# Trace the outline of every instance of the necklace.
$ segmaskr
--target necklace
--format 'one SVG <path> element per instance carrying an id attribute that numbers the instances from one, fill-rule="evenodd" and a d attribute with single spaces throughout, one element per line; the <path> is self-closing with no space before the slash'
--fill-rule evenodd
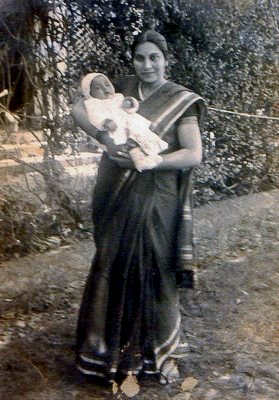
<path id="1" fill-rule="evenodd" d="M 152 90 L 148 93 L 149 94 L 145 96 L 143 93 L 142 86 L 142 82 L 140 81 L 138 85 L 138 91 L 139 97 L 141 101 L 145 100 L 152 95 L 152 94 L 166 83 L 166 81 L 164 81 L 159 85 L 157 86 Z"/>

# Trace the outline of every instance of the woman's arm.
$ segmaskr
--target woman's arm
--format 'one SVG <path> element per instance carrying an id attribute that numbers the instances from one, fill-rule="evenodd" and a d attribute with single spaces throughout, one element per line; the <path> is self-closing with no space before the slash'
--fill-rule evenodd
<path id="1" fill-rule="evenodd" d="M 168 170 L 189 168 L 200 164 L 202 160 L 202 144 L 200 131 L 197 118 L 198 117 L 192 116 L 183 119 L 178 127 L 178 135 L 181 149 L 168 154 L 161 154 L 162 160 L 158 166 L 152 169 Z M 135 168 L 128 154 L 120 151 L 118 151 L 115 157 L 110 157 L 115 161 L 123 168 Z"/>
<path id="2" fill-rule="evenodd" d="M 197 118 L 198 117 L 190 117 L 184 118 L 181 122 L 178 127 L 178 135 L 181 149 L 171 153 L 162 155 L 162 162 L 158 165 L 157 169 L 182 169 L 196 166 L 200 164 L 202 160 L 202 144 L 200 131 Z"/>
<path id="3" fill-rule="evenodd" d="M 74 104 L 71 111 L 71 115 L 72 115 L 74 119 L 76 124 L 81 128 L 90 136 L 98 140 L 97 136 L 99 131 L 89 122 L 86 109 L 84 105 L 84 103 L 82 99 L 81 99 L 76 103 Z"/>

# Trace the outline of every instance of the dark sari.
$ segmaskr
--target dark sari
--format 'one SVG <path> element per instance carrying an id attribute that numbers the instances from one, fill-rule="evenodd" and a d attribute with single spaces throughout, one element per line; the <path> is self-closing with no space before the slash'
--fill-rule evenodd
<path id="1" fill-rule="evenodd" d="M 176 271 L 194 263 L 192 241 L 191 170 L 152 170 L 140 172 L 120 168 L 104 154 L 100 165 L 93 201 L 94 238 L 97 250 L 87 282 L 79 316 L 77 338 L 77 361 L 78 369 L 85 374 L 112 379 L 118 374 L 158 373 L 163 363 L 176 348 L 179 342 L 180 313 L 176 277 Z M 181 116 L 197 114 L 202 116 L 203 108 L 203 100 L 181 86 L 168 82 L 140 104 L 139 113 L 153 122 L 153 130 L 169 143 L 168 153 L 179 149 L 179 143 L 176 132 L 176 124 Z M 137 82 L 133 77 L 126 77 L 120 84 L 119 90 L 125 95 L 138 97 Z"/>

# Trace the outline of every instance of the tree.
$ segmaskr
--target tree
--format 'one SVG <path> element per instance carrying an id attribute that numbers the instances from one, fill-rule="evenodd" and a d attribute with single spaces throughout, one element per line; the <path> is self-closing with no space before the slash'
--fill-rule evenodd
<path id="1" fill-rule="evenodd" d="M 35 111 L 39 114 L 47 145 L 43 144 L 45 165 L 42 171 L 46 186 L 60 208 L 67 204 L 74 208 L 74 204 L 66 195 L 61 198 L 62 174 L 55 161 L 55 156 L 71 145 L 74 152 L 76 143 L 85 140 L 85 135 L 69 122 L 69 100 L 82 75 L 90 71 L 101 71 L 112 77 L 132 72 L 130 47 L 135 35 L 147 27 L 157 29 L 165 36 L 169 44 L 170 54 L 168 76 L 174 81 L 188 87 L 203 96 L 211 108 L 224 109 L 254 114 L 260 110 L 267 115 L 271 115 L 273 103 L 279 100 L 278 89 L 279 67 L 278 52 L 279 32 L 273 0 L 233 0 L 229 1 L 213 0 L 147 0 L 58 0 L 54 1 L 34 0 L 2 1 L 0 12 L 0 58 L 2 62 L 2 82 L 9 91 L 6 105 L 21 116 L 21 123 L 33 120 L 31 113 Z M 204 149 L 204 162 L 202 167 L 196 171 L 196 198 L 198 204 L 239 194 L 279 187 L 278 121 L 240 117 L 210 110 L 203 135 Z M 23 112 L 19 110 L 14 95 L 21 81 L 25 81 L 21 92 L 26 93 L 23 103 Z M 12 63 L 18 65 L 13 71 Z"/>

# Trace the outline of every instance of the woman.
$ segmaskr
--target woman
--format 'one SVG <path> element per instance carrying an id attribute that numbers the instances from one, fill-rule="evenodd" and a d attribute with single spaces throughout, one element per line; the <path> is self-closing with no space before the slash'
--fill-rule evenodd
<path id="1" fill-rule="evenodd" d="M 131 160 L 122 147 L 113 146 L 107 137 L 105 141 L 108 150 L 101 160 L 93 201 L 94 238 L 97 250 L 87 282 L 82 302 L 78 324 L 77 341 L 77 357 L 78 369 L 85 374 L 104 378 L 109 381 L 132 374 L 159 374 L 161 383 L 168 383 L 177 377 L 177 370 L 170 358 L 179 345 L 180 314 L 179 310 L 177 277 L 178 271 L 188 270 L 188 265 L 193 263 L 193 253 L 191 243 L 191 168 L 201 163 L 202 149 L 198 120 L 203 115 L 204 103 L 199 96 L 165 79 L 165 70 L 167 66 L 167 44 L 163 36 L 154 31 L 146 31 L 137 37 L 132 49 L 133 65 L 136 77 L 130 76 L 119 79 L 116 86 L 125 96 L 133 96 L 140 101 L 139 113 L 153 123 L 153 130 L 170 145 L 162 155 L 162 161 L 156 168 L 140 172 L 136 171 Z M 88 123 L 82 102 L 73 107 L 73 115 L 78 125 L 91 135 L 98 137 L 93 127 Z"/>

